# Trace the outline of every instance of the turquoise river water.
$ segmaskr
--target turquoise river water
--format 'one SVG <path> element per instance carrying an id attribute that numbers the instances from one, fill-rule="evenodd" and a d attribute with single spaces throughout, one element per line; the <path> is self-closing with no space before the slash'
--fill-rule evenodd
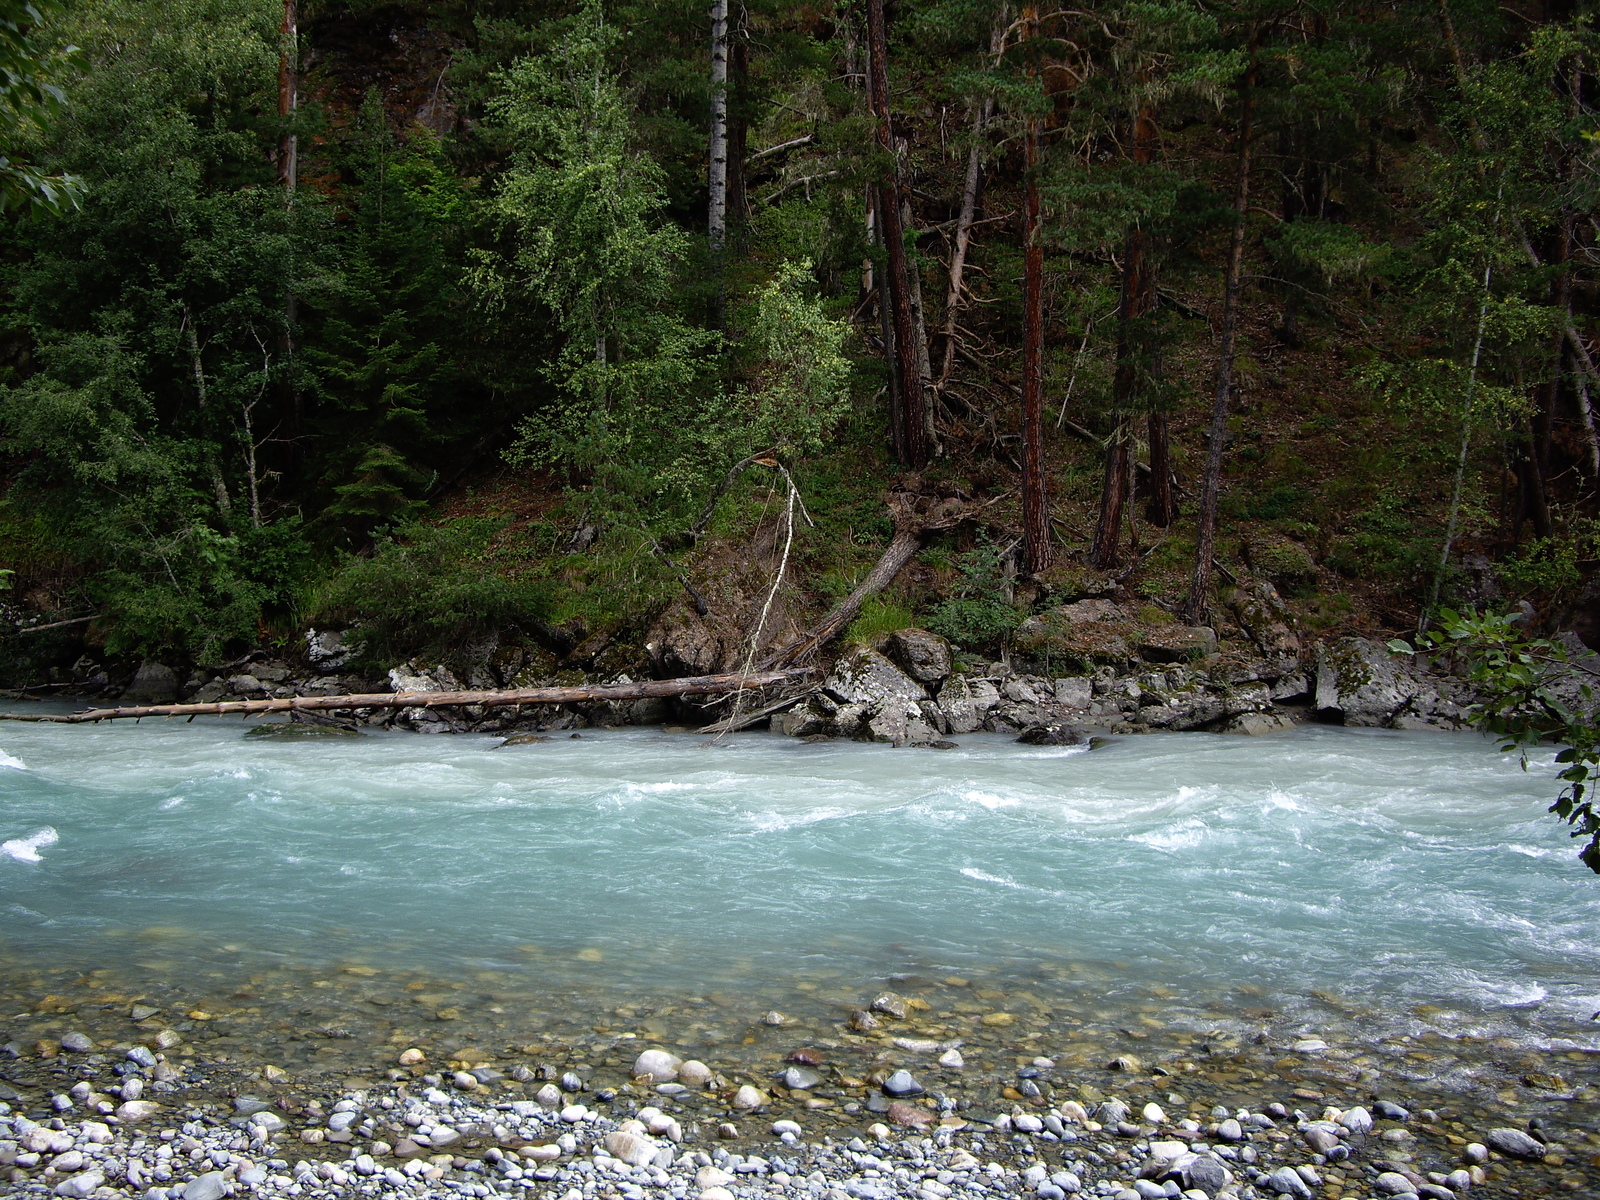
<path id="1" fill-rule="evenodd" d="M 1547 810 L 1553 773 L 1542 759 L 1527 773 L 1479 737 L 1311 727 L 1265 739 L 1193 734 L 1123 738 L 1097 750 L 1031 748 L 979 735 L 944 753 L 748 734 L 722 742 L 660 730 L 603 731 L 500 750 L 494 737 L 375 734 L 345 739 L 265 739 L 221 721 L 0 728 L 0 948 L 8 973 L 55 969 L 118 971 L 138 980 L 267 976 L 275 970 L 494 979 L 496 986 L 568 997 L 726 993 L 792 1011 L 836 1009 L 892 979 L 968 977 L 1066 1004 L 1149 1013 L 1191 1029 L 1267 1018 L 1311 1037 L 1344 1024 L 1392 1034 L 1418 1024 L 1577 1051 L 1600 1045 L 1600 890 Z"/>

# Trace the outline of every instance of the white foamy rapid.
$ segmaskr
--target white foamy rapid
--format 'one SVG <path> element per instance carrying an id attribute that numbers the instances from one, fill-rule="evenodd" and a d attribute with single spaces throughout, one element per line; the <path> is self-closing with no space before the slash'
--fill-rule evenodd
<path id="1" fill-rule="evenodd" d="M 43 860 L 38 850 L 55 844 L 60 840 L 56 829 L 47 826 L 26 837 L 11 839 L 0 843 L 0 853 L 15 860 L 23 862 L 39 862 Z"/>
<path id="2" fill-rule="evenodd" d="M 1470 1028 L 1588 1039 L 1600 981 L 1600 888 L 1546 809 L 1556 789 L 1549 769 L 1527 773 L 1478 737 L 1312 728 L 1269 740 L 1190 734 L 1121 739 L 1089 753 L 1049 754 L 984 735 L 943 753 L 746 734 L 719 742 L 656 730 L 586 731 L 583 738 L 496 749 L 497 738 L 374 734 L 348 740 L 247 739 L 243 725 L 217 720 L 184 725 L 34 726 L 7 735 L 31 766 L 0 788 L 0 829 L 41 832 L 5 843 L 10 858 L 37 862 L 48 823 L 71 829 L 72 870 L 0 872 L 8 949 L 19 955 L 112 955 L 127 923 L 188 931 L 162 951 L 174 972 L 193 968 L 219 945 L 315 964 L 357 955 L 448 973 L 588 971 L 585 979 L 691 989 L 755 986 L 824 968 L 844 986 L 900 972 L 1024 978 L 1040 990 L 1091 980 L 1107 1004 L 1163 991 L 1208 1022 L 1237 1005 L 1314 1013 L 1313 991 L 1404 1026 L 1414 1005 L 1442 1006 Z"/>
<path id="3" fill-rule="evenodd" d="M 0 769 L 6 769 L 27 770 L 26 764 L 21 759 L 17 758 L 1 749 L 0 751 Z"/>

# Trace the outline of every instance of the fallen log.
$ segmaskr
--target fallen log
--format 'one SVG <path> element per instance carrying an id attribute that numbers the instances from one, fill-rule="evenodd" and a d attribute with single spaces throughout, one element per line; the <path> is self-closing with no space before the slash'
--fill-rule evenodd
<path id="1" fill-rule="evenodd" d="M 878 561 L 859 585 L 811 630 L 766 655 L 760 664 L 765 668 L 790 668 L 813 655 L 854 620 L 865 600 L 886 589 L 922 547 L 927 536 L 934 531 L 951 528 L 1005 497 L 1005 492 L 977 508 L 970 508 L 958 499 L 930 497 L 912 492 L 894 492 L 884 496 L 895 526 L 895 534 Z"/>
<path id="2" fill-rule="evenodd" d="M 431 708 L 460 706 L 517 707 L 530 705 L 625 701 L 734 692 L 791 682 L 808 674 L 804 671 L 774 670 L 616 684 L 584 685 L 501 690 L 412 692 L 292 697 L 278 699 L 187 704 L 173 704 L 92 709 L 70 714 L 30 714 L 0 713 L 0 720 L 63 723 L 82 723 L 142 717 L 191 717 L 201 715 L 254 715 L 282 712 L 374 708 Z"/>

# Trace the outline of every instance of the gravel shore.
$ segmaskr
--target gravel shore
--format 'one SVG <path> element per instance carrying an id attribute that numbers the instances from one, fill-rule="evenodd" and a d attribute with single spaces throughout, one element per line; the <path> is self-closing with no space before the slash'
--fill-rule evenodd
<path id="1" fill-rule="evenodd" d="M 886 1052 L 836 1065 L 828 1051 L 799 1047 L 766 1076 L 630 1045 L 619 1073 L 552 1056 L 434 1061 L 418 1047 L 404 1048 L 367 1087 L 328 1087 L 273 1067 L 183 1060 L 178 1034 L 141 1044 L 106 1047 L 75 1031 L 11 1061 L 6 1077 L 33 1085 L 0 1103 L 0 1192 L 10 1195 L 218 1200 L 225 1196 L 537 1197 L 555 1200 L 749 1200 L 785 1194 L 831 1200 L 944 1200 L 991 1196 L 1132 1200 L 1290 1197 L 1294 1200 L 1441 1200 L 1472 1196 L 1594 1195 L 1600 1136 L 1549 1116 L 1517 1121 L 1431 1094 L 1424 1109 L 1397 1090 L 1295 1088 L 1257 1106 L 1212 1104 L 1202 1094 L 1215 1086 L 1127 1056 L 1092 1077 L 1037 1054 L 1003 1077 L 969 1078 L 959 1045 L 886 1038 Z M 1309 1059 L 1337 1049 L 1303 1042 L 1296 1051 Z"/>

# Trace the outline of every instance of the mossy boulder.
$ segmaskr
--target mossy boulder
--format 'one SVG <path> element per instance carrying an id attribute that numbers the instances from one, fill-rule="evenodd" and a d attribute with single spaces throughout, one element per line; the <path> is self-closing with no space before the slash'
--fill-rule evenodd
<path id="1" fill-rule="evenodd" d="M 1252 571 L 1270 581 L 1280 591 L 1296 594 L 1312 589 L 1316 581 L 1316 564 L 1309 550 L 1302 544 L 1280 534 L 1261 533 L 1252 536 L 1245 545 L 1245 557 Z"/>
<path id="2" fill-rule="evenodd" d="M 1140 628 L 1124 609 L 1105 599 L 1091 599 L 1055 607 L 1028 618 L 1016 630 L 1013 645 L 1016 652 L 1027 659 L 1057 668 L 1071 667 L 1086 670 L 1094 666 L 1123 664 L 1135 659 L 1134 647 L 1140 635 Z"/>

